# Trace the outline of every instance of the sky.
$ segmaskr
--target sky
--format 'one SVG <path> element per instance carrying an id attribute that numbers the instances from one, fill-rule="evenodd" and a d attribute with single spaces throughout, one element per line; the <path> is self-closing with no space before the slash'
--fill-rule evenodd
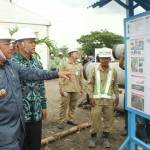
<path id="1" fill-rule="evenodd" d="M 76 41 L 76 39 L 78 39 L 83 35 L 90 34 L 91 31 L 99 31 L 102 29 L 106 29 L 111 32 L 113 32 L 117 34 L 121 35 L 125 34 L 122 32 L 124 31 L 123 26 L 123 20 L 126 16 L 126 12 L 124 8 L 123 8 L 115 2 L 112 2 L 108 4 L 102 8 L 98 8 L 98 7 L 94 9 L 92 8 L 87 9 L 87 7 L 99 0 L 13 0 L 15 3 L 30 10 L 35 13 L 44 16 L 44 18 L 50 21 L 52 26 L 50 28 L 50 39 L 55 40 L 56 43 L 58 47 L 66 46 L 70 48 L 71 47 L 79 47 L 79 45 Z"/>

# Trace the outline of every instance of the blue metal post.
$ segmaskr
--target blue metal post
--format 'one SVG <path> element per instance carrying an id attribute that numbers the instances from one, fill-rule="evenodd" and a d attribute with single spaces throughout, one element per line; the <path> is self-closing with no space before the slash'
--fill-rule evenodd
<path id="1" fill-rule="evenodd" d="M 135 150 L 135 141 L 134 140 L 136 128 L 136 124 L 135 115 L 136 117 L 135 113 L 128 111 L 128 136 L 119 149 L 120 150 L 126 150 L 124 149 L 128 147 L 129 150 Z"/>
<path id="2" fill-rule="evenodd" d="M 120 147 L 119 150 L 126 150 L 124 149 L 128 147 L 128 143 L 130 139 L 128 136 L 126 139 Z"/>
<path id="3" fill-rule="evenodd" d="M 130 139 L 129 144 L 129 150 L 135 150 L 135 143 L 133 139 L 135 137 L 136 129 L 136 121 L 135 117 L 136 117 L 135 113 L 128 111 L 128 135 Z"/>
<path id="4" fill-rule="evenodd" d="M 126 14 L 127 18 L 133 16 L 134 14 L 134 10 L 133 6 L 134 4 L 133 0 L 126 0 L 126 3 L 128 7 L 128 9 L 126 9 Z"/>

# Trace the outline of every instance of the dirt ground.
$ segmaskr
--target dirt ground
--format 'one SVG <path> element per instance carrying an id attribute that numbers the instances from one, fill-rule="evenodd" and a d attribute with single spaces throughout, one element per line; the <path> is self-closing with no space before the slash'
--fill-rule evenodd
<path id="1" fill-rule="evenodd" d="M 47 122 L 43 121 L 42 137 L 44 138 L 52 135 L 58 132 L 71 128 L 73 126 L 68 125 L 62 130 L 56 128 L 58 117 L 59 111 L 60 97 L 58 89 L 59 89 L 58 84 L 58 80 L 52 80 L 50 81 L 46 81 L 46 94 L 48 102 L 49 118 Z M 88 143 L 90 136 L 90 128 L 87 128 L 72 134 L 64 137 L 65 138 L 60 139 L 55 142 L 52 142 L 46 146 L 42 147 L 42 150 L 88 150 Z M 119 113 L 117 113 L 117 114 L 114 121 L 112 134 L 111 135 L 111 141 L 112 147 L 108 150 L 118 150 L 125 137 L 123 137 L 122 138 L 121 133 L 123 130 L 124 124 L 123 115 Z M 77 107 L 75 114 L 75 118 L 77 122 L 82 123 L 91 121 L 90 120 L 90 110 L 84 109 Z M 103 145 L 98 144 L 95 150 L 105 150 L 105 147 L 104 149 Z M 80 103 L 80 102 L 84 97 L 80 99 L 78 103 Z"/>

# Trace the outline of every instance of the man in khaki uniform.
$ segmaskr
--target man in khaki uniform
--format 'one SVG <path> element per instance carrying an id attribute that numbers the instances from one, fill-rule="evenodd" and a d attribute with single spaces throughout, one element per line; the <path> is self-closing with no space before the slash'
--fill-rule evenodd
<path id="1" fill-rule="evenodd" d="M 92 123 L 91 130 L 91 139 L 89 142 L 89 147 L 93 149 L 96 145 L 97 137 L 97 133 L 100 132 L 102 136 L 101 135 L 101 139 L 104 144 L 106 148 L 110 148 L 109 135 L 112 125 L 113 121 L 113 117 L 114 103 L 116 107 L 117 106 L 119 102 L 118 84 L 117 81 L 117 74 L 115 69 L 109 67 L 109 62 L 111 61 L 112 51 L 111 49 L 107 48 L 101 48 L 99 52 L 99 58 L 100 64 L 95 64 L 95 66 L 93 70 L 91 70 L 89 77 L 89 86 L 90 86 L 92 90 L 90 96 L 92 108 L 91 113 L 91 119 Z M 113 100 L 113 94 L 115 94 L 115 100 Z"/>
<path id="2" fill-rule="evenodd" d="M 59 123 L 57 127 L 60 129 L 64 128 L 64 127 L 66 120 L 68 124 L 72 125 L 76 125 L 76 123 L 74 121 L 74 113 L 77 101 L 79 98 L 80 94 L 82 91 L 83 72 L 83 69 L 81 65 L 82 64 L 77 63 L 77 59 L 79 58 L 79 55 L 77 50 L 69 50 L 68 53 L 68 61 L 61 66 L 60 69 L 61 70 L 67 70 L 72 72 L 73 74 L 70 80 L 64 80 L 60 79 L 59 81 L 60 93 L 61 97 L 60 112 L 60 116 Z"/>

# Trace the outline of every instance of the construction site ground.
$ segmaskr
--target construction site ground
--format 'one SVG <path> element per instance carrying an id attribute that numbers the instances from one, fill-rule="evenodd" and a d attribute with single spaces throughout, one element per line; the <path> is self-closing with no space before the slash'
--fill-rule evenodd
<path id="1" fill-rule="evenodd" d="M 46 88 L 46 95 L 48 103 L 48 108 L 49 114 L 48 121 L 43 121 L 42 138 L 43 139 L 47 137 L 54 136 L 56 133 L 61 132 L 65 130 L 68 130 L 74 126 L 68 125 L 66 125 L 64 129 L 61 129 L 61 130 L 57 128 L 59 112 L 60 97 L 59 90 L 58 81 L 56 78 L 55 80 L 47 81 L 45 82 Z M 45 146 L 42 146 L 42 150 L 89 150 L 88 145 L 89 140 L 90 136 L 90 128 L 87 128 L 79 130 L 78 131 L 63 137 L 53 142 L 51 142 Z M 108 149 L 110 150 L 118 150 L 123 141 L 124 141 L 125 137 L 121 136 L 122 131 L 123 133 L 124 123 L 124 118 L 123 113 L 117 112 L 115 116 L 114 123 L 114 124 L 109 126 L 113 126 L 113 129 L 110 138 L 111 144 L 111 148 Z M 78 106 L 75 112 L 75 120 L 80 124 L 88 122 L 90 122 L 90 110 L 88 109 L 84 109 Z M 95 149 L 96 150 L 105 150 L 104 145 L 99 143 Z M 81 99 L 78 101 L 78 105 L 85 97 L 84 94 Z"/>

